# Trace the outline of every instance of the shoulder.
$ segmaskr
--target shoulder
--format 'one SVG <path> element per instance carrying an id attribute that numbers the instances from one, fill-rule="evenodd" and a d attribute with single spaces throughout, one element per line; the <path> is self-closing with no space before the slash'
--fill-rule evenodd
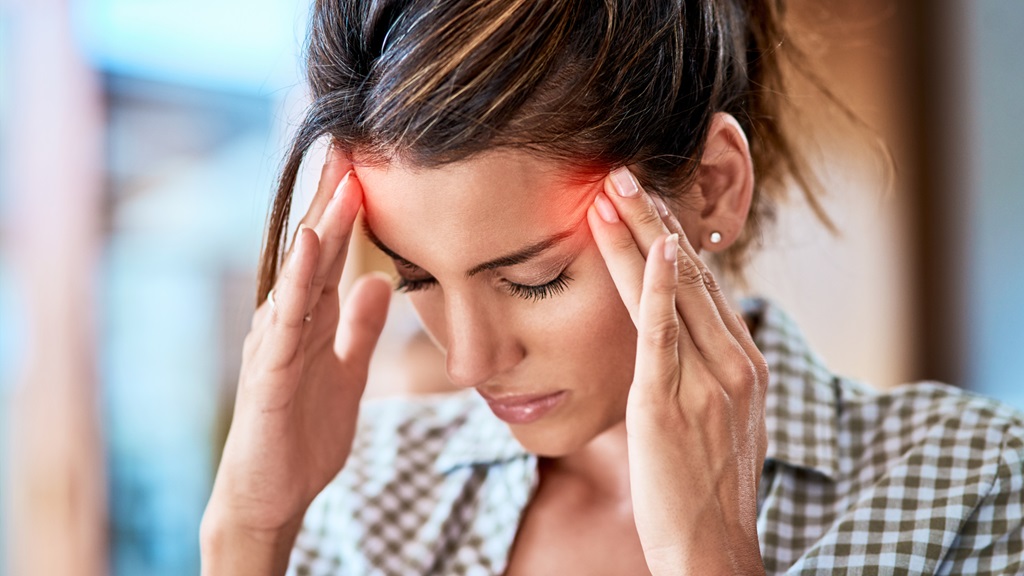
<path id="1" fill-rule="evenodd" d="M 986 479 L 993 478 L 1001 462 L 1020 458 L 1024 450 L 1024 413 L 998 401 L 937 382 L 918 382 L 879 392 L 848 380 L 837 379 L 838 393 L 839 441 L 841 448 L 854 463 L 853 469 L 880 459 L 905 462 L 907 456 L 920 455 L 922 466 L 928 465 L 940 469 L 968 469 L 984 475 Z"/>
<path id="2" fill-rule="evenodd" d="M 769 438 L 766 466 L 767 481 L 761 484 L 759 531 L 768 572 L 816 573 L 860 567 L 900 567 L 904 573 L 956 573 L 989 574 L 1023 573 L 1024 553 L 1024 415 L 1006 404 L 940 383 L 920 382 L 880 391 L 833 373 L 812 349 L 792 319 L 770 302 L 755 299 L 747 301 L 745 309 L 759 320 L 755 340 L 770 366 L 771 380 L 766 398 L 766 422 Z"/>
<path id="3" fill-rule="evenodd" d="M 837 379 L 839 472 L 834 487 L 835 502 L 839 504 L 831 533 L 825 537 L 819 558 L 845 556 L 884 566 L 887 558 L 897 565 L 921 568 L 924 573 L 957 573 L 990 574 L 1019 573 L 1024 564 L 1024 414 L 997 401 L 939 383 L 922 381 L 879 393 L 847 380 Z M 843 544 L 860 539 L 863 546 Z"/>

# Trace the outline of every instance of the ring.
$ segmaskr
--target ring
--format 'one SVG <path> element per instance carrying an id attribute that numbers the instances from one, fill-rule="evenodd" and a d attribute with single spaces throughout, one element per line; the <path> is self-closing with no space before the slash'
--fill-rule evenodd
<path id="1" fill-rule="evenodd" d="M 275 289 L 271 289 L 267 296 L 267 300 L 271 308 L 272 309 L 276 309 L 275 293 Z M 304 315 L 303 320 L 305 322 L 310 322 L 312 319 L 312 313 L 308 313 Z"/>

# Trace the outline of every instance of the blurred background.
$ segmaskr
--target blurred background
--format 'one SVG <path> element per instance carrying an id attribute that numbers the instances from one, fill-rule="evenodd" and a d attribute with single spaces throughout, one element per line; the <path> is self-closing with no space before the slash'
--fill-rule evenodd
<path id="1" fill-rule="evenodd" d="M 0 13 L 0 575 L 162 576 L 199 573 L 198 528 L 230 416 L 243 336 L 254 306 L 255 268 L 272 185 L 289 138 L 307 102 L 299 64 L 309 0 L 4 0 Z M 1024 107 L 1024 60 L 1019 58 L 1019 37 L 1024 28 L 1024 2 L 1014 0 L 790 0 L 791 19 L 829 84 L 890 147 L 897 167 L 893 178 L 857 131 L 830 128 L 830 116 L 812 89 L 795 87 L 802 120 L 817 136 L 813 150 L 830 192 L 824 204 L 842 231 L 830 236 L 794 194 L 750 270 L 750 292 L 770 296 L 791 313 L 833 369 L 884 388 L 915 380 L 938 379 L 1024 407 Z M 441 357 L 421 334 L 404 298 L 396 298 L 368 393 L 378 395 L 439 390 L 445 386 Z M 299 186 L 297 213 L 304 212 L 324 151 L 317 149 Z M 362 243 L 353 244 L 352 269 L 387 267 Z"/>

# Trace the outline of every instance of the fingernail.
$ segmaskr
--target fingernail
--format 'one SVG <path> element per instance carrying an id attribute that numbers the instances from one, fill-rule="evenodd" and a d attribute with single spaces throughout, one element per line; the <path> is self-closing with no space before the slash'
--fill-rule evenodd
<path id="1" fill-rule="evenodd" d="M 671 262 L 676 260 L 678 251 L 679 241 L 679 236 L 677 233 L 673 233 L 666 238 L 664 248 L 664 256 L 665 260 Z"/>
<path id="2" fill-rule="evenodd" d="M 295 253 L 299 251 L 302 244 L 303 230 L 309 228 L 306 224 L 299 224 L 292 241 L 292 245 L 286 254 L 284 262 L 282 264 L 282 268 L 293 266 L 295 259 Z"/>
<path id="3" fill-rule="evenodd" d="M 668 212 L 667 206 L 663 200 L 660 197 L 652 195 L 653 200 L 660 213 L 662 217 L 668 217 L 669 213 Z"/>
<path id="4" fill-rule="evenodd" d="M 629 198 L 638 196 L 639 191 L 639 187 L 635 179 L 627 167 L 622 167 L 617 169 L 610 174 L 611 179 L 616 190 L 620 196 Z"/>
<path id="5" fill-rule="evenodd" d="M 342 191 L 353 172 L 352 170 L 349 170 L 343 177 L 336 189 L 332 197 L 332 201 L 340 197 Z"/>
<path id="6" fill-rule="evenodd" d="M 595 207 L 602 219 L 607 223 L 614 223 L 619 221 L 619 218 L 613 205 L 603 192 L 599 192 L 596 196 L 594 201 Z"/>

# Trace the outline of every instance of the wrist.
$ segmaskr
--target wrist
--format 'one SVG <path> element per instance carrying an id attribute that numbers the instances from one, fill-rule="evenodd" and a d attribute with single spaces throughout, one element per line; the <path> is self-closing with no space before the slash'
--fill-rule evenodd
<path id="1" fill-rule="evenodd" d="M 766 574 L 757 539 L 752 542 L 744 540 L 743 545 L 735 540 L 730 541 L 722 539 L 717 542 L 709 542 L 705 540 L 700 543 L 682 544 L 653 551 L 645 551 L 645 556 L 651 576 L 678 576 L 682 575 L 707 576 L 760 576 Z"/>
<path id="2" fill-rule="evenodd" d="M 240 524 L 228 513 L 211 502 L 201 522 L 199 537 L 203 576 L 245 574 L 283 574 L 286 570 L 291 549 L 301 526 L 301 517 L 274 529 L 256 528 Z"/>

